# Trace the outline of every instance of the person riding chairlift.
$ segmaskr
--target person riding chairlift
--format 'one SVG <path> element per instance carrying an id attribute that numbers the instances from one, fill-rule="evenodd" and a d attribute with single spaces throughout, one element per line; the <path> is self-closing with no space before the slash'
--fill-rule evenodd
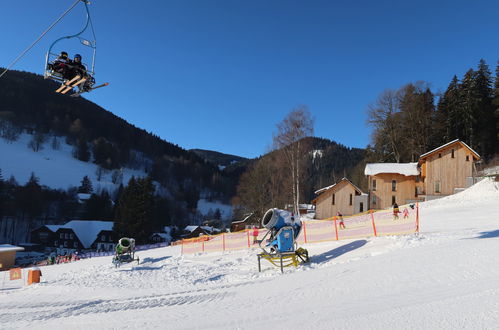
<path id="1" fill-rule="evenodd" d="M 83 63 L 82 62 L 82 56 L 79 54 L 75 54 L 74 58 L 71 64 L 72 68 L 72 75 L 71 79 L 77 76 L 77 74 L 81 78 L 86 78 L 86 81 L 82 84 L 79 85 L 80 92 L 81 91 L 86 91 L 90 90 L 91 87 L 93 82 L 94 82 L 94 78 L 89 74 L 88 75 L 87 69 Z"/>
<path id="2" fill-rule="evenodd" d="M 71 63 L 71 61 L 68 56 L 68 52 L 62 51 L 58 57 L 57 57 L 53 63 L 49 64 L 49 69 L 53 70 L 53 71 L 62 75 L 64 79 L 68 79 L 70 75 L 70 70 L 69 66 Z"/>

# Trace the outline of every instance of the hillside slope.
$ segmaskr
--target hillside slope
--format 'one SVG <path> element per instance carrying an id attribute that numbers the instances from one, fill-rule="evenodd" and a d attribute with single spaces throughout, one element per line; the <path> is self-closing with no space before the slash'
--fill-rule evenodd
<path id="1" fill-rule="evenodd" d="M 421 204 L 421 234 L 308 244 L 312 263 L 295 268 L 288 268 L 283 275 L 266 263 L 262 273 L 258 273 L 255 255 L 258 250 L 238 251 L 222 254 L 203 254 L 182 257 L 179 246 L 139 252 L 141 265 L 127 265 L 119 269 L 114 268 L 109 257 L 94 258 L 70 264 L 43 267 L 43 283 L 17 290 L 12 282 L 6 282 L 10 289 L 2 292 L 7 299 L 0 300 L 0 321 L 9 328 L 42 328 L 81 327 L 116 328 L 163 327 L 166 323 L 170 329 L 190 329 L 200 327 L 207 329 L 253 329 L 265 327 L 280 329 L 296 328 L 347 329 L 496 328 L 498 323 L 497 300 L 499 293 L 499 266 L 490 253 L 499 250 L 499 183 L 487 179 L 463 192 L 447 198 Z"/>

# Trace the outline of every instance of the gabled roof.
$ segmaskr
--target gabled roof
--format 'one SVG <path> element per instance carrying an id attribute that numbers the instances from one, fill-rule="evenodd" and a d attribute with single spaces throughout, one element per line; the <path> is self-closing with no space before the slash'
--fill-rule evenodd
<path id="1" fill-rule="evenodd" d="M 355 185 L 349 180 L 346 178 L 342 178 L 340 181 L 334 184 L 320 189 L 314 192 L 318 195 L 331 189 L 343 182 L 345 182 L 351 185 L 358 193 L 362 194 L 363 192 Z"/>
<path id="2" fill-rule="evenodd" d="M 399 174 L 407 176 L 414 176 L 419 175 L 418 163 L 372 163 L 366 164 L 365 171 L 365 175 L 369 175 L 371 176 L 384 173 L 395 174 Z"/>
<path id="3" fill-rule="evenodd" d="M 96 239 L 98 234 L 103 230 L 112 231 L 114 223 L 109 221 L 78 220 L 73 220 L 63 225 L 46 225 L 47 228 L 53 232 L 55 232 L 60 229 L 72 229 L 75 234 L 85 248 L 90 248 L 92 244 Z"/>
<path id="4" fill-rule="evenodd" d="M 444 149 L 454 144 L 458 143 L 469 150 L 469 151 L 473 153 L 473 154 L 477 159 L 478 160 L 481 158 L 480 155 L 465 143 L 462 141 L 458 139 L 456 139 L 452 141 L 447 143 L 428 152 L 420 156 L 420 160 L 426 158 L 436 152 Z"/>
<path id="5" fill-rule="evenodd" d="M 18 251 L 22 251 L 25 249 L 22 247 L 20 247 L 8 244 L 0 244 L 0 252 L 7 252 Z"/>

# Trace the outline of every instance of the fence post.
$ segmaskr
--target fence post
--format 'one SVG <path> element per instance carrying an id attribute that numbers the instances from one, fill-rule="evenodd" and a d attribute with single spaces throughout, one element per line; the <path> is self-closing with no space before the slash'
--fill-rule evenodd
<path id="1" fill-rule="evenodd" d="M 306 221 L 303 221 L 304 238 L 304 243 L 307 243 L 307 239 L 306 228 Z"/>
<path id="2" fill-rule="evenodd" d="M 222 233 L 222 239 L 223 247 L 223 251 L 225 251 L 225 233 Z"/>
<path id="3" fill-rule="evenodd" d="M 247 240 L 248 248 L 250 248 L 250 234 L 249 230 L 245 231 L 247 232 Z"/>
<path id="4" fill-rule="evenodd" d="M 372 223 L 373 228 L 374 236 L 377 237 L 377 232 L 375 224 L 374 216 L 373 213 L 374 213 L 373 210 L 370 210 Z"/>
<path id="5" fill-rule="evenodd" d="M 204 248 L 204 243 L 205 245 L 204 241 L 205 243 L 204 239 L 202 242 L 201 240 L 202 246 L 202 251 L 203 253 L 205 249 Z"/>
<path id="6" fill-rule="evenodd" d="M 419 204 L 420 203 L 416 202 L 416 232 L 419 233 Z"/>
<path id="7" fill-rule="evenodd" d="M 337 222 L 337 218 L 335 215 L 333 218 L 334 223 L 335 231 L 336 240 L 339 240 L 338 233 Z"/>
<path id="8" fill-rule="evenodd" d="M 181 255 L 183 255 L 183 254 L 184 250 L 183 252 L 184 248 L 184 241 L 182 238 L 181 243 Z"/>

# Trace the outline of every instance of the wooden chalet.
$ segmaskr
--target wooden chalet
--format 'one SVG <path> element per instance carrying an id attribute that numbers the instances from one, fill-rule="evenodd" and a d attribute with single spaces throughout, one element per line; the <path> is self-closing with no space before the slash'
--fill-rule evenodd
<path id="1" fill-rule="evenodd" d="M 316 219 L 324 219 L 336 216 L 339 211 L 343 215 L 352 215 L 352 214 L 364 211 L 364 207 L 367 207 L 362 200 L 358 203 L 355 201 L 364 195 L 362 191 L 349 180 L 345 178 L 339 181 L 339 182 L 327 187 L 320 189 L 315 192 L 318 196 L 311 202 L 316 205 L 315 216 Z M 356 203 L 359 206 L 359 210 L 355 208 Z"/>
<path id="2" fill-rule="evenodd" d="M 476 171 L 475 162 L 480 160 L 480 156 L 471 148 L 465 143 L 457 139 L 450 142 L 420 156 L 419 163 L 421 170 L 421 177 L 424 181 L 426 200 L 428 200 L 452 194 L 470 186 L 474 183 L 473 175 Z"/>
<path id="3" fill-rule="evenodd" d="M 0 244 L 0 271 L 7 270 L 11 268 L 15 265 L 16 253 L 24 250 L 24 248 L 8 244 Z"/>
<path id="4" fill-rule="evenodd" d="M 419 173 L 418 163 L 372 163 L 366 164 L 365 173 L 368 179 L 368 191 L 369 209 L 382 209 L 391 207 L 395 203 L 401 205 L 421 200 L 419 193 L 421 189 L 416 187 L 422 187 L 423 185 L 419 177 Z"/>
<path id="5" fill-rule="evenodd" d="M 462 141 L 457 139 L 421 155 L 418 163 L 375 163 L 366 165 L 365 174 L 368 180 L 369 209 L 379 209 L 390 208 L 395 202 L 399 205 L 438 198 L 456 193 L 472 185 L 474 181 L 473 175 L 476 171 L 475 162 L 480 160 L 480 156 L 472 149 Z"/>

